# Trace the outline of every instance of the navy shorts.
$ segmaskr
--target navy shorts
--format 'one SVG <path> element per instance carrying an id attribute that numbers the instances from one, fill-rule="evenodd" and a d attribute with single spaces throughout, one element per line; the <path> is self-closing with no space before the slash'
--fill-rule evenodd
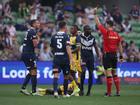
<path id="1" fill-rule="evenodd" d="M 36 60 L 36 56 L 32 54 L 22 54 L 22 58 L 21 58 L 25 65 L 28 71 L 29 70 L 30 72 L 30 70 L 37 69 Z"/>
<path id="2" fill-rule="evenodd" d="M 53 63 L 53 69 L 58 69 L 60 74 L 61 70 L 62 70 L 64 75 L 69 75 L 70 69 L 70 64 L 68 59 L 66 58 L 60 58 L 62 59 L 58 58 L 54 58 Z"/>
<path id="3" fill-rule="evenodd" d="M 84 58 L 83 56 L 82 61 L 82 66 L 86 66 L 88 70 L 93 71 L 94 69 L 94 59 L 92 58 Z"/>

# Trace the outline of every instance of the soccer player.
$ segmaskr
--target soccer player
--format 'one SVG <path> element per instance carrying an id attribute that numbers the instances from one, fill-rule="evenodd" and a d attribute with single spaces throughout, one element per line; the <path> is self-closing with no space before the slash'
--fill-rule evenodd
<path id="1" fill-rule="evenodd" d="M 70 41 L 71 46 L 73 59 L 74 61 L 74 65 L 70 65 L 70 72 L 74 79 L 75 77 L 75 73 L 78 72 L 78 78 L 77 82 L 80 88 L 81 73 L 82 72 L 81 65 L 81 59 L 80 48 L 81 50 L 80 36 L 78 34 L 78 26 L 76 25 L 74 25 L 71 27 L 70 34 L 71 32 Z"/>
<path id="2" fill-rule="evenodd" d="M 22 85 L 20 92 L 27 95 L 31 95 L 30 94 L 27 90 L 26 91 L 26 87 L 30 80 L 31 78 L 32 88 L 32 92 L 31 94 L 33 95 L 40 95 L 36 92 L 37 80 L 37 69 L 36 60 L 37 58 L 35 53 L 35 49 L 37 46 L 39 41 L 37 35 L 37 30 L 40 26 L 40 24 L 38 20 L 33 20 L 31 21 L 31 25 L 30 29 L 28 29 L 27 33 L 24 39 L 23 47 L 22 56 L 21 58 L 27 68 L 28 71 L 29 69 L 29 73 L 27 74 L 25 79 Z"/>
<path id="3" fill-rule="evenodd" d="M 89 96 L 90 96 L 91 89 L 92 87 L 93 77 L 94 61 L 94 57 L 92 49 L 93 51 L 93 47 L 94 47 L 98 57 L 99 57 L 100 53 L 99 55 L 99 51 L 98 48 L 96 44 L 95 38 L 92 34 L 91 36 L 91 29 L 87 24 L 85 27 L 84 25 L 83 31 L 84 29 L 84 33 L 81 34 L 81 53 L 82 63 L 82 67 L 83 71 L 82 69 L 81 82 L 81 87 L 80 91 L 81 89 L 80 95 L 84 95 L 84 89 L 83 85 L 84 85 L 85 76 L 86 68 L 87 68 L 89 73 L 88 86 L 88 90 L 86 95 Z"/>
<path id="4" fill-rule="evenodd" d="M 54 93 L 54 92 L 53 88 L 38 88 L 37 90 L 40 94 L 45 95 L 53 95 Z M 57 88 L 58 91 L 59 96 L 60 95 L 64 95 L 64 86 L 62 85 L 60 85 L 58 89 Z M 74 89 L 73 84 L 68 84 L 68 94 L 72 94 Z M 77 95 L 76 94 L 76 96 L 77 96 Z"/>
<path id="5" fill-rule="evenodd" d="M 56 34 L 52 36 L 51 41 L 51 45 L 50 45 L 52 49 L 53 55 L 54 53 L 53 66 L 54 79 L 53 83 L 54 93 L 54 97 L 58 98 L 58 96 L 59 98 L 57 89 L 58 83 L 58 78 L 60 70 L 63 70 L 64 78 L 64 97 L 69 97 L 69 95 L 67 93 L 68 82 L 69 78 L 70 64 L 74 64 L 73 62 L 71 49 L 70 46 L 70 41 L 69 37 L 66 32 L 67 32 L 67 27 L 65 22 L 60 22 L 59 25 L 59 30 Z"/>
<path id="6" fill-rule="evenodd" d="M 116 73 L 117 63 L 117 52 L 119 49 L 120 55 L 120 59 L 123 59 L 122 53 L 123 53 L 121 42 L 121 38 L 118 33 L 113 30 L 113 21 L 107 21 L 106 26 L 106 28 L 101 24 L 97 15 L 96 14 L 97 8 L 94 9 L 95 15 L 95 20 L 98 27 L 102 34 L 103 38 L 103 52 L 104 50 L 103 55 L 104 53 L 103 58 L 103 64 L 106 71 L 106 75 L 107 89 L 107 93 L 104 95 L 108 97 L 111 96 L 112 85 L 113 79 L 116 87 L 116 96 L 120 96 L 120 81 Z"/>

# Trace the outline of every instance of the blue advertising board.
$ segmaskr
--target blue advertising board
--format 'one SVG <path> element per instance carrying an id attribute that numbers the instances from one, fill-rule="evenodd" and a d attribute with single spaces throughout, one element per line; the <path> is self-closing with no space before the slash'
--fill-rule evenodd
<path id="1" fill-rule="evenodd" d="M 0 61 L 0 84 L 20 84 L 24 81 L 23 80 L 28 72 L 26 69 L 25 64 L 24 66 L 23 62 L 15 61 Z M 134 82 L 138 84 L 139 82 L 140 84 L 140 63 L 121 63 L 123 64 L 118 64 L 117 72 L 119 76 L 119 77 L 124 78 L 123 81 L 127 83 L 128 82 L 132 83 Z M 38 83 L 41 84 L 52 84 L 53 82 L 52 66 L 52 62 L 37 62 L 38 72 L 37 71 Z M 93 71 L 94 78 L 93 79 L 93 83 L 95 84 L 98 77 L 96 74 L 96 71 Z M 61 85 L 63 82 L 63 76 L 61 72 L 59 82 Z M 88 76 L 88 72 L 86 72 L 86 78 L 85 83 L 87 83 Z"/>

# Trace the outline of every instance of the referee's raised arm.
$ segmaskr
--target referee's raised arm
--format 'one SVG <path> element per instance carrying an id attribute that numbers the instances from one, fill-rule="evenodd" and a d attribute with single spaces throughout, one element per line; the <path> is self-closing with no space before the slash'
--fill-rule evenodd
<path id="1" fill-rule="evenodd" d="M 94 9 L 95 21 L 97 25 L 97 26 L 101 25 L 101 23 L 96 13 L 97 11 L 97 7 L 95 8 Z"/>
<path id="2" fill-rule="evenodd" d="M 98 8 L 94 8 L 94 11 L 95 21 L 97 25 L 97 26 L 101 32 L 103 36 L 105 36 L 107 32 L 106 28 L 102 25 L 99 19 L 99 18 L 96 13 L 97 9 Z"/>

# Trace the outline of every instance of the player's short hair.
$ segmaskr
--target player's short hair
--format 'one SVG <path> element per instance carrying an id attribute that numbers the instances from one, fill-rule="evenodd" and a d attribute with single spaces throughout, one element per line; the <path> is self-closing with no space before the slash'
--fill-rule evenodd
<path id="1" fill-rule="evenodd" d="M 109 20 L 105 22 L 107 23 L 107 24 L 112 27 L 114 24 L 114 22 L 110 20 Z"/>
<path id="2" fill-rule="evenodd" d="M 33 24 L 38 20 L 34 19 L 30 21 L 30 25 L 33 26 Z"/>
<path id="3" fill-rule="evenodd" d="M 66 26 L 66 22 L 62 21 L 60 23 L 59 21 L 58 27 L 59 25 L 59 29 L 61 29 L 65 27 Z"/>
<path id="4" fill-rule="evenodd" d="M 78 30 L 79 30 L 79 27 L 76 25 L 71 25 L 74 27 Z"/>
<path id="5" fill-rule="evenodd" d="M 84 31 L 88 30 L 92 30 L 91 29 L 89 25 L 85 25 L 83 28 Z"/>

